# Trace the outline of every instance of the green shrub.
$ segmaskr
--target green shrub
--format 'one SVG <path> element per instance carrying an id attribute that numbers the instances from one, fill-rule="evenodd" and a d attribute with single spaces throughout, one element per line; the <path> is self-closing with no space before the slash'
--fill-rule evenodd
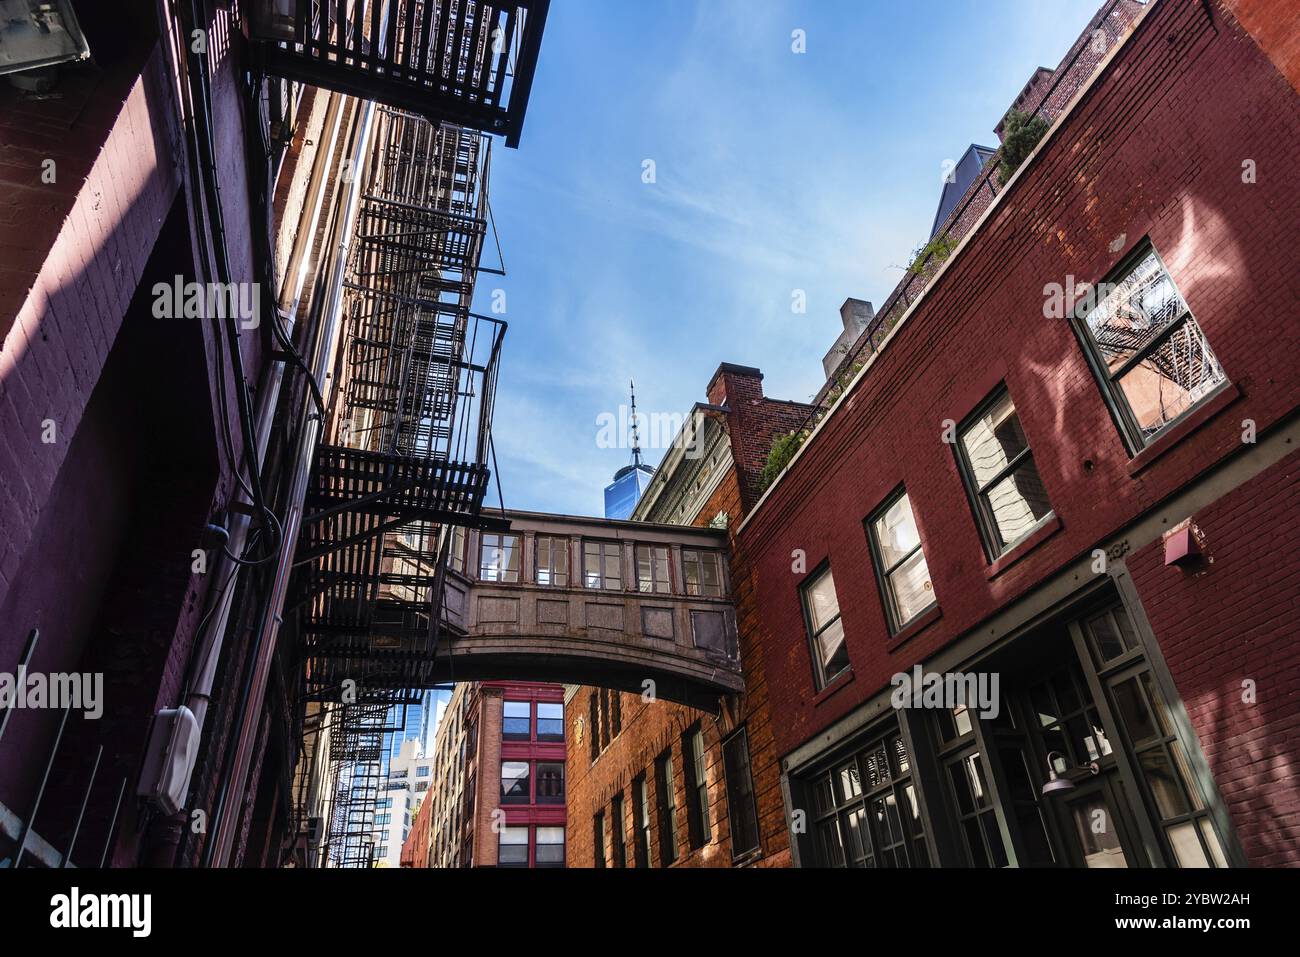
<path id="1" fill-rule="evenodd" d="M 1003 127 L 1003 142 L 998 151 L 998 174 L 1000 185 L 1005 185 L 1036 146 L 1050 126 L 1044 117 L 1031 116 L 1013 108 L 1007 115 Z"/>
<path id="2" fill-rule="evenodd" d="M 807 429 L 776 436 L 773 441 L 767 461 L 760 474 L 761 490 L 765 490 L 772 484 L 793 458 L 809 434 Z"/>

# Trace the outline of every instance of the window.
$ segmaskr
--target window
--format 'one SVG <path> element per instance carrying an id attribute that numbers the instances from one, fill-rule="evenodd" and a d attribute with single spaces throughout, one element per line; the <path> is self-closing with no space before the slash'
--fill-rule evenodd
<path id="1" fill-rule="evenodd" d="M 896 727 L 892 729 L 857 755 L 816 776 L 808 783 L 812 792 L 813 820 L 810 830 L 818 865 L 835 867 L 926 867 L 929 861 L 916 790 L 911 778 L 910 756 Z"/>
<path id="2" fill-rule="evenodd" d="M 536 548 L 536 584 L 560 587 L 568 587 L 568 539 L 551 536 L 538 536 Z"/>
<path id="3" fill-rule="evenodd" d="M 527 701 L 516 701 L 506 700 L 503 704 L 503 738 L 511 740 L 528 740 L 531 735 L 531 704 Z"/>
<path id="4" fill-rule="evenodd" d="M 595 760 L 621 731 L 621 693 L 614 689 L 592 689 L 590 701 L 591 745 L 591 761 Z"/>
<path id="5" fill-rule="evenodd" d="M 635 821 L 634 839 L 635 866 L 640 869 L 649 867 L 651 840 L 651 820 L 647 780 L 644 772 L 633 781 L 633 793 Z"/>
<path id="6" fill-rule="evenodd" d="M 711 830 L 709 816 L 709 803 L 706 772 L 706 753 L 702 731 L 698 723 L 683 737 L 683 754 L 688 817 L 688 837 L 692 848 L 699 848 L 711 841 Z"/>
<path id="7" fill-rule="evenodd" d="M 686 594 L 692 596 L 719 597 L 723 596 L 723 584 L 721 558 L 719 552 L 683 549 L 682 554 L 684 579 Z"/>
<path id="8" fill-rule="evenodd" d="M 670 589 L 669 562 L 669 550 L 667 546 L 656 546 L 636 545 L 638 587 L 640 592 L 668 593 Z"/>
<path id="9" fill-rule="evenodd" d="M 429 766 L 417 766 L 417 776 L 422 777 L 427 777 L 430 772 Z"/>
<path id="10" fill-rule="evenodd" d="M 900 491 L 876 512 L 868 523 L 876 570 L 885 603 L 891 634 L 896 634 L 908 623 L 935 605 L 934 591 L 907 492 Z"/>
<path id="11" fill-rule="evenodd" d="M 564 803 L 565 795 L 564 773 L 566 768 L 563 763 L 555 762 L 537 762 L 537 803 Z"/>
<path id="12" fill-rule="evenodd" d="M 625 821 L 623 797 L 621 793 L 612 797 L 610 813 L 612 859 L 612 866 L 616 868 L 626 868 L 626 846 L 624 836 Z"/>
<path id="13" fill-rule="evenodd" d="M 971 495 L 989 558 L 995 559 L 1035 528 L 1038 522 L 1051 513 L 1051 507 L 1037 470 L 1017 413 L 1004 387 L 963 423 L 959 436 L 958 449 L 964 477 Z"/>
<path id="14" fill-rule="evenodd" d="M 588 588 L 618 590 L 622 588 L 620 553 L 621 545 L 615 542 L 585 541 L 583 545 L 584 567 L 584 586 Z"/>
<path id="15" fill-rule="evenodd" d="M 538 826 L 535 830 L 535 867 L 540 868 L 559 868 L 565 866 L 565 828 L 561 826 Z"/>
<path id="16" fill-rule="evenodd" d="M 527 867 L 529 862 L 529 829 L 526 825 L 516 827 L 504 827 L 501 832 L 498 850 L 498 865 L 504 867 Z"/>
<path id="17" fill-rule="evenodd" d="M 659 830 L 660 867 L 666 867 L 674 863 L 677 858 L 676 827 L 676 809 L 673 791 L 673 765 L 671 751 L 666 749 L 655 761 L 655 780 Z"/>
<path id="18" fill-rule="evenodd" d="M 723 742 L 723 767 L 726 784 L 730 823 L 733 859 L 759 848 L 759 835 L 756 805 L 746 730 L 743 726 Z"/>
<path id="19" fill-rule="evenodd" d="M 480 565 L 479 576 L 481 580 L 491 582 L 516 583 L 520 581 L 520 559 L 519 536 L 484 532 L 480 549 Z"/>
<path id="20" fill-rule="evenodd" d="M 1171 720 L 1169 707 L 1148 663 L 1142 659 L 1139 639 L 1126 609 L 1116 605 L 1086 618 L 1081 628 L 1097 665 L 1115 716 L 1139 771 L 1141 789 L 1145 791 L 1167 848 L 1166 857 L 1179 867 L 1224 867 L 1228 864 L 1207 803 L 1193 775 L 1184 747 Z"/>
<path id="21" fill-rule="evenodd" d="M 451 526 L 449 548 L 447 563 L 449 568 L 457 572 L 463 573 L 465 569 L 466 537 L 466 529 L 461 526 Z"/>
<path id="22" fill-rule="evenodd" d="M 602 811 L 595 814 L 593 820 L 593 866 L 599 869 L 606 868 L 605 813 Z"/>
<path id="23" fill-rule="evenodd" d="M 1118 270 L 1117 279 L 1100 284 L 1104 296 L 1099 303 L 1086 302 L 1076 316 L 1075 325 L 1093 367 L 1109 397 L 1110 404 L 1131 452 L 1138 452 L 1157 435 L 1224 384 L 1227 378 L 1211 347 L 1154 249 L 1147 245 Z"/>
<path id="24" fill-rule="evenodd" d="M 526 804 L 530 803 L 529 768 L 528 762 L 510 761 L 503 761 L 501 765 L 501 803 Z"/>
<path id="25" fill-rule="evenodd" d="M 388 854 L 388 845 L 379 845 L 376 849 L 376 858 L 386 858 Z"/>
<path id="26" fill-rule="evenodd" d="M 848 668 L 849 662 L 833 577 L 828 566 L 813 575 L 802 589 L 802 599 L 814 664 L 817 687 L 822 688 L 833 678 Z"/>
<path id="27" fill-rule="evenodd" d="M 563 703 L 537 702 L 537 740 L 542 741 L 564 741 L 564 707 Z"/>
<path id="28" fill-rule="evenodd" d="M 376 826 L 387 826 L 391 821 L 391 814 L 385 813 L 386 814 L 381 814 L 376 817 Z"/>

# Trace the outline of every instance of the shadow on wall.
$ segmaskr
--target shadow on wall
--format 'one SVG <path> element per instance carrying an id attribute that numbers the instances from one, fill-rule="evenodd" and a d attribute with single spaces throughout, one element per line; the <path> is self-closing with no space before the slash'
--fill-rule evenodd
<path id="1" fill-rule="evenodd" d="M 47 500 L 40 504 L 34 533 L 0 611 L 7 633 L 3 671 L 15 668 L 21 643 L 32 628 L 41 630 L 30 671 L 44 673 L 102 674 L 101 716 L 94 721 L 72 710 L 55 751 L 63 710 L 16 710 L 0 745 L 0 800 L 26 821 L 51 752 L 56 755 L 34 825 L 36 832 L 64 852 L 91 778 L 98 746 L 104 746 L 73 859 L 80 866 L 98 864 L 123 780 L 127 783 L 117 827 L 120 863 L 131 863 L 136 801 L 133 795 L 141 754 L 156 706 L 171 703 L 182 680 L 205 579 L 192 572 L 192 554 L 213 504 L 218 465 L 201 320 L 154 318 L 152 284 L 177 275 L 192 276 L 184 202 L 178 198 L 163 228 L 75 434 L 57 438 L 71 443 Z M 67 286 L 52 297 L 56 311 L 59 298 L 76 294 Z M 33 361 L 29 351 L 18 363 Z"/>

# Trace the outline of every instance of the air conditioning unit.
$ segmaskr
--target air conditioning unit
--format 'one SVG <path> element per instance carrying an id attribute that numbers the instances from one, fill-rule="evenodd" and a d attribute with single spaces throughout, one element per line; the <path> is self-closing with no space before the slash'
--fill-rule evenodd
<path id="1" fill-rule="evenodd" d="M 62 63 L 87 59 L 91 52 L 80 28 L 70 0 L 0 0 L 0 75 L 50 67 Z"/>
<path id="2" fill-rule="evenodd" d="M 319 845 L 323 837 L 324 827 L 323 817 L 317 816 L 311 816 L 307 818 L 303 833 L 309 847 L 315 847 Z"/>

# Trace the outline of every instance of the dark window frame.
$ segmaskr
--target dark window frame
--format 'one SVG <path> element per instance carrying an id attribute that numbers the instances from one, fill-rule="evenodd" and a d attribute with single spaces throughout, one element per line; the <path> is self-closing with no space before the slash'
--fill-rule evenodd
<path id="1" fill-rule="evenodd" d="M 1179 414 L 1149 435 L 1145 435 L 1118 380 L 1163 346 L 1180 328 L 1189 322 L 1208 340 L 1167 265 L 1148 236 L 1135 246 L 1097 285 L 1103 287 L 1123 281 L 1148 255 L 1153 256 L 1168 279 L 1184 308 L 1162 331 L 1113 371 L 1109 370 L 1087 320 L 1091 312 L 1086 301 L 1075 306 L 1070 315 L 1069 321 L 1127 452 L 1133 458 L 1232 384 L 1225 369 L 1222 381 Z M 1101 303 L 1091 302 L 1093 310 Z"/>
<path id="2" fill-rule="evenodd" d="M 609 818 L 611 826 L 611 845 L 612 867 L 617 868 L 623 868 L 627 867 L 626 850 L 626 843 L 624 835 L 625 819 L 623 796 L 621 792 L 612 797 L 609 814 Z"/>
<path id="3" fill-rule="evenodd" d="M 865 525 L 872 554 L 872 567 L 885 610 L 887 623 L 891 637 L 895 636 L 911 623 L 938 607 L 937 593 L 932 589 L 930 603 L 905 620 L 901 620 L 897 606 L 898 604 L 889 576 L 907 562 L 919 551 L 925 563 L 928 575 L 928 557 L 925 553 L 915 512 L 905 485 L 901 484 L 866 518 Z M 883 550 L 876 531 L 876 522 L 903 497 L 907 497 L 912 520 L 917 529 L 918 541 L 914 548 L 892 565 L 886 567 Z"/>
<path id="4" fill-rule="evenodd" d="M 565 740 L 564 719 L 564 706 L 562 702 L 544 701 L 536 701 L 535 706 L 535 713 L 534 724 L 536 732 L 536 740 L 540 742 L 561 742 Z M 560 712 L 558 717 L 542 717 L 542 706 L 553 706 L 559 708 Z M 558 722 L 558 732 L 546 732 L 542 730 L 544 722 Z"/>
<path id="5" fill-rule="evenodd" d="M 1025 448 L 982 485 L 977 480 L 962 438 L 976 422 L 1005 396 L 1008 400 L 1024 433 L 1024 421 L 1005 381 L 1003 381 L 962 420 L 956 430 L 956 440 L 953 444 L 955 457 L 988 561 L 992 562 L 1011 551 L 1055 514 L 1050 494 L 1047 495 L 1048 511 L 1025 532 L 1000 547 L 997 543 L 1003 539 L 986 493 L 1012 475 L 1027 462 L 1034 470 L 1046 494 L 1047 489 L 1033 455 L 1033 444 L 1025 433 Z"/>
<path id="6" fill-rule="evenodd" d="M 814 688 L 819 691 L 841 676 L 852 671 L 852 662 L 847 650 L 847 634 L 842 634 L 841 640 L 845 653 L 845 665 L 833 674 L 827 674 L 818 639 L 821 634 L 842 620 L 842 613 L 829 558 L 814 569 L 799 585 L 799 598 L 809 650 L 813 668 Z M 828 621 L 819 629 L 814 630 L 808 593 L 824 574 L 831 574 L 832 590 L 835 595 L 837 611 L 834 617 Z"/>
<path id="7" fill-rule="evenodd" d="M 652 834 L 652 819 L 649 803 L 649 787 L 647 774 L 643 771 L 634 778 L 632 788 L 634 823 L 634 860 L 636 868 L 648 868 L 651 862 Z"/>
<path id="8" fill-rule="evenodd" d="M 500 804 L 525 805 L 533 803 L 533 769 L 531 761 L 506 759 L 501 762 L 501 768 L 498 774 L 500 781 Z M 525 766 L 526 770 L 524 778 L 526 793 L 521 797 L 508 795 L 506 789 L 506 779 L 504 775 L 505 764 L 521 764 Z"/>
<path id="9" fill-rule="evenodd" d="M 534 763 L 533 773 L 536 804 L 564 804 L 567 793 L 566 770 L 565 761 L 553 761 L 539 760 Z M 553 767 L 559 769 L 559 793 L 543 795 L 542 790 L 543 779 L 542 772 L 543 767 Z"/>
<path id="10" fill-rule="evenodd" d="M 660 867 L 669 867 L 679 859 L 674 781 L 673 755 L 670 746 L 658 755 L 654 761 L 656 806 L 659 828 L 659 855 Z"/>
<path id="11" fill-rule="evenodd" d="M 687 799 L 688 845 L 692 850 L 699 849 L 712 840 L 712 830 L 709 818 L 709 802 L 707 778 L 707 747 L 704 740 L 701 722 L 696 722 L 682 735 L 683 773 Z"/>
<path id="12" fill-rule="evenodd" d="M 725 782 L 729 816 L 731 849 L 733 860 L 748 856 L 761 849 L 761 837 L 751 755 L 749 746 L 747 725 L 743 725 L 722 741 L 723 774 Z M 738 817 L 742 809 L 739 797 L 743 793 L 747 794 L 750 819 L 752 823 L 753 843 L 747 847 L 742 847 L 737 839 L 745 830 L 744 820 Z M 747 788 L 736 787 L 740 769 L 729 761 L 729 756 L 737 745 L 744 759 L 744 775 L 748 782 Z"/>
<path id="13" fill-rule="evenodd" d="M 593 867 L 599 869 L 606 869 L 605 813 L 603 809 L 593 815 Z"/>
<path id="14" fill-rule="evenodd" d="M 532 741 L 534 724 L 533 715 L 533 708 L 531 700 L 505 699 L 503 703 L 502 722 L 502 740 L 519 741 Z M 506 720 L 512 720 L 517 721 L 522 719 L 516 716 L 512 717 L 506 714 L 506 705 L 525 705 L 528 710 L 527 722 L 528 730 L 523 733 L 506 731 Z"/>

